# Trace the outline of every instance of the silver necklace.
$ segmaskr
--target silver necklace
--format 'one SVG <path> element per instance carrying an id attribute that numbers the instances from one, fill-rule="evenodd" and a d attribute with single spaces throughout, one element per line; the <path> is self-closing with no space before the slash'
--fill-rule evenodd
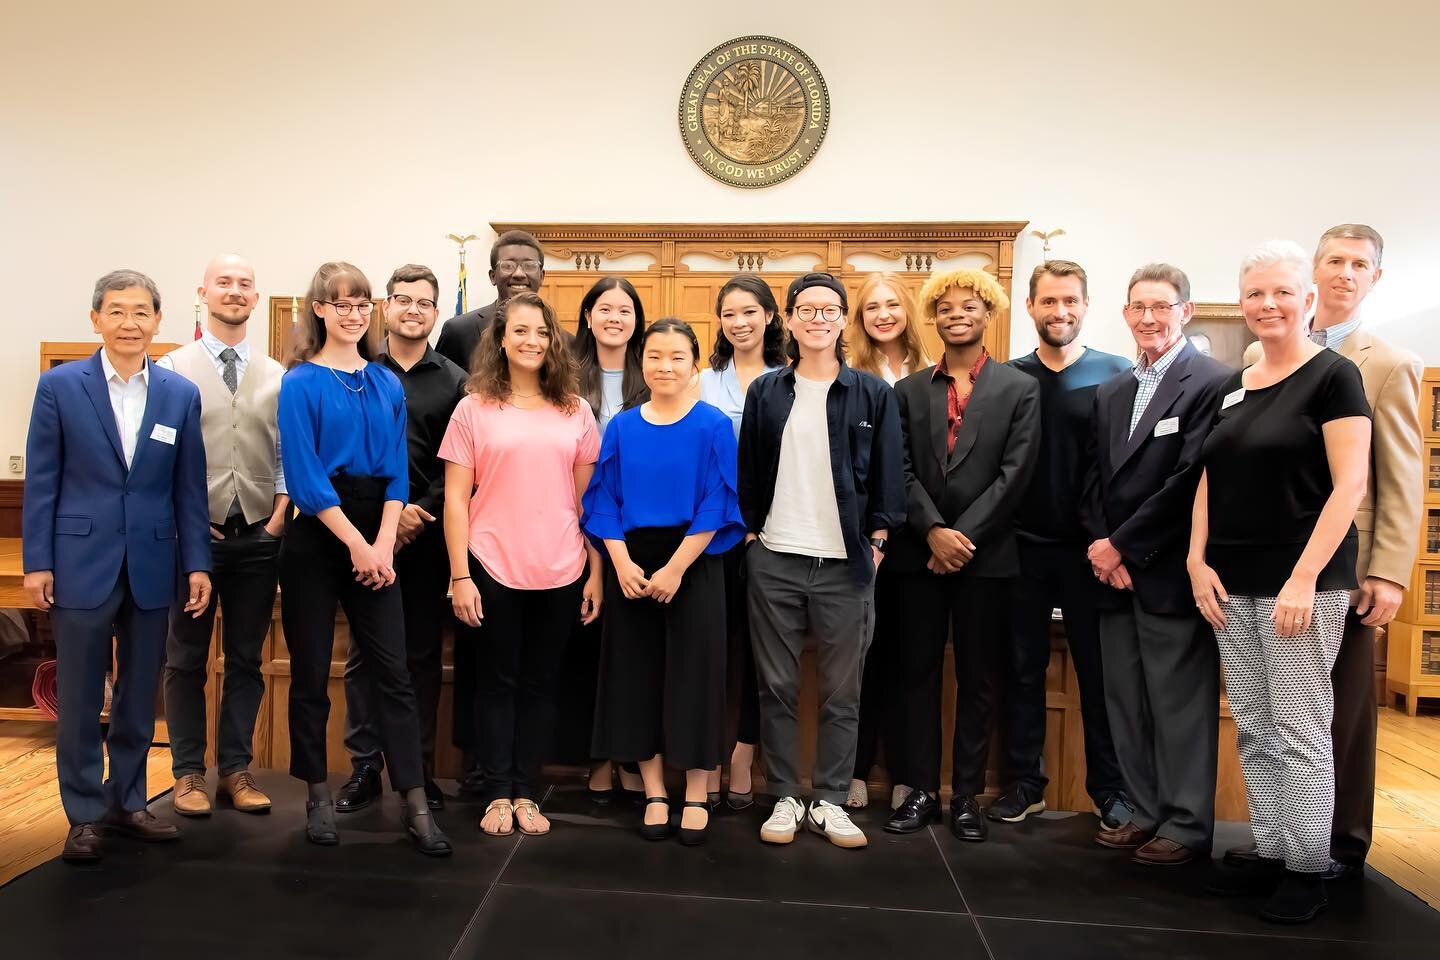
<path id="1" fill-rule="evenodd" d="M 357 394 L 363 392 L 366 383 L 362 380 L 360 387 L 356 388 L 350 386 L 338 376 L 338 372 L 332 367 L 327 364 L 319 364 L 330 371 L 337 382 L 349 392 Z"/>

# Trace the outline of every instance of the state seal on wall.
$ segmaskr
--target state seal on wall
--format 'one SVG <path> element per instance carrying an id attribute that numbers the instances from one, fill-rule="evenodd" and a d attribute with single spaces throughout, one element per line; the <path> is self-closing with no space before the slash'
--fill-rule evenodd
<path id="1" fill-rule="evenodd" d="M 809 57 L 793 45 L 769 36 L 745 36 L 714 47 L 691 71 L 682 90 L 678 112 L 681 136 L 694 162 L 711 177 L 735 187 L 754 188 L 769 186 L 794 175 L 814 157 L 824 139 L 830 116 L 830 100 L 823 77 Z"/>

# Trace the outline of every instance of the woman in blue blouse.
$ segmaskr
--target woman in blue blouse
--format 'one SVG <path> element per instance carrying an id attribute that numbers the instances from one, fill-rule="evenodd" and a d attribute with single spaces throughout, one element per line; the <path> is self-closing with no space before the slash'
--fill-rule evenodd
<path id="1" fill-rule="evenodd" d="M 700 399 L 728 415 L 737 439 L 747 391 L 752 380 L 785 365 L 784 335 L 774 294 L 761 276 L 740 273 L 729 281 L 718 292 L 715 311 L 720 327 L 710 359 L 710 366 L 700 373 Z M 759 737 L 758 695 L 753 651 L 751 647 L 743 566 L 744 547 L 742 542 L 724 556 L 728 635 L 727 684 L 737 715 L 734 744 L 730 757 L 728 804 L 737 811 L 753 804 L 752 766 Z M 718 768 L 710 775 L 709 788 L 717 800 L 721 781 Z"/>
<path id="2" fill-rule="evenodd" d="M 282 461 L 291 498 L 299 510 L 285 537 L 280 560 L 282 622 L 290 656 L 289 722 L 292 775 L 308 783 L 306 838 L 322 846 L 339 843 L 332 797 L 327 784 L 326 728 L 329 710 L 328 689 L 337 601 L 345 611 L 351 634 L 375 676 L 381 734 L 392 786 L 404 796 L 406 829 L 420 852 L 441 857 L 452 852 L 450 841 L 438 828 L 425 800 L 417 707 L 407 669 L 403 614 L 393 563 L 398 517 L 408 497 L 405 396 L 397 377 L 372 359 L 366 339 L 372 308 L 370 283 L 357 267 L 342 261 L 321 265 L 311 284 L 308 307 L 296 321 L 294 354 L 281 386 L 278 409 Z"/>
<path id="3" fill-rule="evenodd" d="M 708 828 L 707 773 L 719 764 L 724 708 L 726 648 L 723 556 L 743 535 L 736 488 L 736 441 L 727 416 L 688 395 L 700 354 L 694 332 L 684 322 L 665 318 L 644 331 L 642 362 L 651 401 L 615 416 L 605 434 L 597 469 L 583 500 L 586 532 L 608 550 L 604 626 L 593 752 L 620 761 L 638 762 L 647 795 L 642 836 L 661 840 L 669 834 L 669 811 L 663 776 L 664 762 L 686 771 L 685 803 L 678 834 L 682 843 L 701 844 Z"/>

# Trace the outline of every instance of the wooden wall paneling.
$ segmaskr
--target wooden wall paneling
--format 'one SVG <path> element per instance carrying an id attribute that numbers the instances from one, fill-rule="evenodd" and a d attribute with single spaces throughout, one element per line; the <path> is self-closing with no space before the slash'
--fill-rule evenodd
<path id="1" fill-rule="evenodd" d="M 293 296 L 272 296 L 268 298 L 268 344 L 269 356 L 285 365 L 293 347 L 294 306 L 299 305 L 302 309 L 307 297 L 303 293 Z M 384 297 L 372 301 L 375 305 L 366 337 L 373 351 L 378 349 L 384 337 Z M 446 308 L 442 303 L 439 308 L 443 315 Z"/>
<path id="2" fill-rule="evenodd" d="M 22 521 L 24 486 L 24 479 L 0 479 L 0 538 L 18 538 L 22 536 Z"/>
<path id="3" fill-rule="evenodd" d="M 46 371 L 61 363 L 84 359 L 93 355 L 101 346 L 100 341 L 41 341 L 40 346 L 40 372 Z M 146 352 L 151 360 L 156 360 L 180 346 L 176 343 L 152 341 Z"/>

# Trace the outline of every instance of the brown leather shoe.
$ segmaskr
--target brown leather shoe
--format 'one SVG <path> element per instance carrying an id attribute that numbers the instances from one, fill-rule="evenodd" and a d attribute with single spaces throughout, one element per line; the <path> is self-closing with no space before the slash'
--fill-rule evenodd
<path id="1" fill-rule="evenodd" d="M 1145 865 L 1168 866 L 1176 866 L 1190 863 L 1194 858 L 1192 851 L 1177 842 L 1158 836 L 1136 850 L 1131 862 Z"/>
<path id="2" fill-rule="evenodd" d="M 129 812 L 113 811 L 105 817 L 101 824 L 108 832 L 112 831 L 144 842 L 159 842 L 179 840 L 179 831 L 175 825 L 157 818 L 145 810 Z"/>
<path id="3" fill-rule="evenodd" d="M 173 795 L 173 802 L 176 813 L 188 817 L 206 817 L 212 813 L 212 804 L 207 792 L 204 774 L 192 774 L 182 775 L 176 782 Z"/>
<path id="4" fill-rule="evenodd" d="M 91 863 L 99 861 L 102 857 L 102 839 L 91 822 L 73 825 L 69 832 L 62 851 L 62 858 L 65 862 L 76 863 Z"/>
<path id="5" fill-rule="evenodd" d="M 243 769 L 221 777 L 217 790 L 217 798 L 228 798 L 237 811 L 253 814 L 262 814 L 269 813 L 271 809 L 271 800 L 256 785 L 252 775 L 248 769 Z"/>
<path id="6" fill-rule="evenodd" d="M 1132 822 L 1128 822 L 1114 830 L 1102 829 L 1095 835 L 1095 843 L 1113 849 L 1133 849 L 1141 846 L 1150 840 L 1150 834 L 1136 825 Z"/>

